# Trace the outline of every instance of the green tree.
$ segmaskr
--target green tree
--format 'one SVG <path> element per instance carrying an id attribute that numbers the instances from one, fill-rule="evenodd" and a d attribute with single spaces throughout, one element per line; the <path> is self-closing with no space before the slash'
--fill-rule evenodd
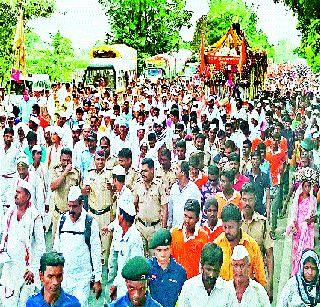
<path id="1" fill-rule="evenodd" d="M 299 49 L 298 54 L 306 59 L 309 65 L 310 65 L 314 72 L 320 72 L 320 11 L 319 0 L 301 0 L 297 1 L 291 0 L 274 0 L 274 2 L 282 2 L 292 9 L 298 18 L 298 22 L 297 29 L 301 31 L 302 35 L 301 44 Z"/>
<path id="2" fill-rule="evenodd" d="M 10 75 L 10 71 L 12 66 L 13 60 L 13 51 L 12 53 L 13 40 L 16 28 L 18 14 L 19 0 L 0 0 L 0 69 L 0 84 L 3 84 Z M 25 24 L 30 20 L 36 17 L 47 17 L 54 11 L 55 7 L 55 0 L 40 0 L 36 1 L 32 0 L 21 0 L 24 12 L 24 18 Z"/>
<path id="3" fill-rule="evenodd" d="M 271 46 L 265 33 L 261 30 L 257 28 L 257 17 L 253 9 L 246 5 L 244 1 L 240 0 L 211 0 L 209 5 L 210 9 L 208 14 L 200 18 L 197 22 L 194 37 L 191 46 L 194 52 L 199 52 L 201 37 L 201 32 L 204 31 L 206 40 L 206 45 L 210 45 L 216 42 L 226 33 L 233 23 L 237 22 L 240 23 L 241 27 L 250 46 L 254 48 L 266 50 L 269 56 L 274 57 L 274 51 L 273 46 Z"/>
<path id="4" fill-rule="evenodd" d="M 178 49 L 181 42 L 179 33 L 182 26 L 189 26 L 189 21 L 191 17 L 191 12 L 185 10 L 186 0 L 98 0 L 104 7 L 111 24 L 111 35 L 108 35 L 108 43 L 124 43 L 138 50 L 139 58 L 143 58 L 148 56 L 167 52 Z"/>
<path id="5" fill-rule="evenodd" d="M 70 39 L 63 37 L 59 31 L 51 37 L 51 43 L 44 43 L 37 34 L 29 31 L 26 36 L 27 62 L 28 72 L 32 73 L 49 74 L 51 81 L 71 81 L 74 73 L 77 69 L 85 68 L 89 62 L 82 57 L 76 56 Z"/>

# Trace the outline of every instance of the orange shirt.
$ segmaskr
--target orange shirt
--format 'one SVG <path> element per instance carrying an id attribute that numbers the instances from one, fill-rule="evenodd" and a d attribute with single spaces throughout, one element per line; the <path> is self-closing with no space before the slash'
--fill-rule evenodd
<path id="1" fill-rule="evenodd" d="M 200 191 L 201 191 L 201 190 L 205 183 L 207 183 L 208 180 L 208 176 L 207 176 L 203 174 L 200 176 L 194 181 L 196 185 L 197 185 Z"/>
<path id="2" fill-rule="evenodd" d="M 193 237 L 186 238 L 184 229 L 180 227 L 175 227 L 172 231 L 172 241 L 171 245 L 172 251 L 172 255 L 176 260 L 180 264 L 185 268 L 187 275 L 188 279 L 195 276 L 199 274 L 199 265 L 201 254 L 202 249 L 205 244 L 209 241 L 207 233 L 202 229 L 197 226 Z"/>
<path id="3" fill-rule="evenodd" d="M 239 191 L 234 190 L 234 192 L 231 198 L 227 199 L 223 193 L 224 192 L 219 192 L 215 194 L 214 198 L 217 200 L 218 204 L 218 217 L 220 220 L 222 209 L 228 204 L 233 204 L 237 206 L 242 210 L 242 209 L 240 206 L 241 195 Z"/>
<path id="4" fill-rule="evenodd" d="M 222 225 L 222 220 L 218 219 L 218 221 L 214 229 L 212 229 L 209 227 L 207 221 L 202 227 L 202 228 L 207 234 L 209 238 L 209 242 L 213 242 L 222 232 L 224 232 Z"/>
<path id="5" fill-rule="evenodd" d="M 249 276 L 253 279 L 260 283 L 261 285 L 266 286 L 267 283 L 262 254 L 258 244 L 253 238 L 243 231 L 242 232 L 242 236 L 239 245 L 245 246 L 249 254 L 250 262 L 250 267 Z M 222 233 L 214 242 L 222 248 L 223 254 L 223 262 L 220 273 L 221 278 L 228 280 L 233 279 L 233 270 L 231 262 L 232 250 L 231 246 L 224 233 Z"/>

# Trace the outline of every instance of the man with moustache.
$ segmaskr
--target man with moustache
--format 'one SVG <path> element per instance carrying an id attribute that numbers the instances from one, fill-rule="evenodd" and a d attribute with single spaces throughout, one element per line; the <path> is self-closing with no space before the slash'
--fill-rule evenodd
<path id="1" fill-rule="evenodd" d="M 19 151 L 16 147 L 12 144 L 14 139 L 14 130 L 11 128 L 5 128 L 3 132 L 3 139 L 4 145 L 0 145 L 0 159 L 1 163 L 0 174 L 0 216 L 3 217 L 3 206 L 5 206 L 7 201 L 7 194 L 11 187 L 14 183 L 14 175 L 16 171 L 16 162 L 18 157 Z"/>
<path id="2" fill-rule="evenodd" d="M 85 178 L 82 190 L 82 194 L 88 196 L 88 213 L 98 222 L 101 235 L 102 235 L 101 230 L 105 225 L 109 225 L 114 219 L 114 211 L 112 197 L 113 196 L 111 184 L 112 180 L 112 172 L 106 169 L 106 160 L 104 150 L 99 150 L 95 153 L 94 162 L 94 167 L 88 170 L 88 172 Z M 111 242 L 111 234 L 101 236 L 103 259 L 103 263 L 108 260 Z"/>
<path id="3" fill-rule="evenodd" d="M 60 160 L 60 164 L 54 167 L 51 172 L 50 176 L 51 180 L 50 187 L 52 192 L 50 200 L 51 203 L 50 210 L 52 214 L 52 231 L 53 237 L 55 234 L 58 220 L 60 216 L 68 211 L 68 194 L 71 186 L 79 185 L 80 179 L 80 173 L 77 169 L 73 167 L 72 160 L 72 151 L 68 148 L 63 148 L 61 151 Z"/>
<path id="4" fill-rule="evenodd" d="M 202 248 L 200 261 L 201 269 L 201 274 L 195 276 L 184 283 L 178 302 L 178 307 L 192 307 L 197 306 L 197 307 L 220 306 L 222 307 L 227 306 L 232 306 L 233 299 L 231 295 L 231 289 L 227 285 L 226 281 L 219 277 L 220 271 L 223 261 L 223 253 L 221 248 L 214 243 L 208 243 Z"/>
<path id="5" fill-rule="evenodd" d="M 4 218 L 4 228 L 0 248 L 1 252 L 0 254 L 3 265 L 0 283 L 1 283 L 1 298 L 2 306 L 25 306 L 28 297 L 34 293 L 40 282 L 36 273 L 38 270 L 38 264 L 42 254 L 45 252 L 45 242 L 43 225 L 41 215 L 33 205 L 30 205 L 31 193 L 31 185 L 22 179 L 18 184 L 16 190 L 14 203 L 16 204 L 10 208 Z"/>
<path id="6" fill-rule="evenodd" d="M 133 192 L 134 196 L 134 203 L 137 209 L 137 218 L 136 225 L 141 234 L 144 241 L 144 245 L 147 251 L 148 243 L 155 231 L 167 225 L 168 213 L 167 197 L 164 185 L 162 181 L 155 177 L 154 170 L 154 161 L 150 158 L 146 158 L 142 160 L 141 173 L 141 180 L 138 181 Z"/>
<path id="7" fill-rule="evenodd" d="M 52 251 L 43 254 L 40 260 L 39 278 L 42 283 L 43 287 L 39 293 L 29 297 L 25 307 L 51 306 L 72 307 L 80 307 L 80 304 L 77 298 L 67 293 L 62 289 L 61 285 L 63 278 L 63 272 L 65 261 L 63 255 L 54 251 Z"/>
<path id="8" fill-rule="evenodd" d="M 230 286 L 234 300 L 234 301 L 238 303 L 236 306 L 245 307 L 255 306 L 260 307 L 267 307 L 271 306 L 267 293 L 263 286 L 259 283 L 249 277 L 250 265 L 250 261 L 249 254 L 246 248 L 242 245 L 235 246 L 231 257 L 232 261 L 233 275 L 235 279 L 228 281 L 228 286 Z"/>
<path id="9" fill-rule="evenodd" d="M 99 227 L 97 222 L 83 210 L 83 198 L 79 186 L 71 186 L 68 196 L 68 206 L 69 212 L 61 216 L 59 222 L 59 228 L 55 237 L 53 249 L 64 254 L 65 260 L 65 273 L 62 285 L 67 292 L 77 297 L 82 306 L 88 306 L 88 300 L 90 292 L 90 283 L 93 277 L 93 292 L 96 293 L 96 299 L 99 299 L 102 291 L 102 284 L 101 243 L 99 235 Z"/>
<path id="10" fill-rule="evenodd" d="M 271 230 L 270 225 L 266 217 L 262 215 L 255 211 L 256 195 L 255 189 L 252 183 L 247 183 L 242 187 L 241 194 L 241 200 L 243 208 L 242 211 L 242 224 L 241 229 L 253 238 L 258 244 L 260 248 L 262 255 L 265 256 L 266 262 L 266 266 L 268 274 L 269 279 L 267 288 L 270 299 L 272 302 L 273 286 L 273 282 L 274 262 L 273 251 L 274 243 L 270 235 Z"/>
<path id="11" fill-rule="evenodd" d="M 242 216 L 239 208 L 233 204 L 229 204 L 223 208 L 221 216 L 224 231 L 214 242 L 222 248 L 224 257 L 223 258 L 223 263 L 221 269 L 220 276 L 227 281 L 233 278 L 233 273 L 231 263 L 231 259 L 233 248 L 237 245 L 244 245 L 247 249 L 250 256 L 250 272 L 249 270 L 250 277 L 254 279 L 264 286 L 266 286 L 266 278 L 264 269 L 263 258 L 259 247 L 256 241 L 241 229 L 242 221 Z"/>

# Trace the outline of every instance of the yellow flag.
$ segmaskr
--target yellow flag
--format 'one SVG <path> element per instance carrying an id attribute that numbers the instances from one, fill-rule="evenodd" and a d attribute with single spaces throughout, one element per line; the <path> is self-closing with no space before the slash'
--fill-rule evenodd
<path id="1" fill-rule="evenodd" d="M 14 68 L 20 70 L 24 76 L 25 74 L 26 76 L 26 61 L 25 40 L 24 28 L 23 19 L 23 11 L 21 7 L 19 9 L 19 14 L 17 22 L 17 26 L 13 44 L 14 56 Z"/>

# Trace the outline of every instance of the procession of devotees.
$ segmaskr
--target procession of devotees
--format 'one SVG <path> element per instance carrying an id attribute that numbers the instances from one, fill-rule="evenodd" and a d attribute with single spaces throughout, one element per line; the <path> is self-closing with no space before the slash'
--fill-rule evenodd
<path id="1" fill-rule="evenodd" d="M 159 79 L 155 84 L 142 77 L 128 84 L 125 92 L 115 93 L 106 88 L 102 79 L 90 88 L 80 83 L 55 83 L 49 90 L 27 91 L 18 99 L 8 92 L 0 102 L 0 221 L 1 235 L 0 258 L 1 267 L 0 294 L 2 306 L 162 306 L 166 307 L 253 306 L 320 306 L 319 257 L 315 248 L 319 236 L 318 221 L 320 146 L 320 89 L 317 76 L 303 65 L 280 65 L 269 71 L 265 87 L 250 99 L 242 87 L 228 82 L 219 87 L 195 76 L 189 78 Z M 274 278 L 275 267 L 282 264 L 275 262 L 276 242 L 285 238 L 290 242 L 290 256 L 283 265 L 290 267 L 284 285 L 274 293 L 278 279 Z"/>

